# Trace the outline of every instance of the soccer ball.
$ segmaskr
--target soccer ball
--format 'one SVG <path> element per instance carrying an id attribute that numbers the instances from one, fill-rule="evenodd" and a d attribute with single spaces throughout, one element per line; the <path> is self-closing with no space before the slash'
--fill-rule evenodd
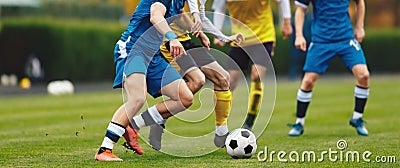
<path id="1" fill-rule="evenodd" d="M 250 131 L 246 129 L 239 128 L 234 130 L 228 135 L 226 140 L 225 143 L 227 153 L 233 158 L 235 159 L 242 158 L 249 158 L 255 153 L 257 148 L 256 139 L 255 135 Z"/>

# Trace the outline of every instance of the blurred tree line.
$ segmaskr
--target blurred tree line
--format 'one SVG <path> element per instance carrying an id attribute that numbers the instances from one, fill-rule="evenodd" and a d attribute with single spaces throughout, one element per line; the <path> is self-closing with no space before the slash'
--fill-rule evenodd
<path id="1" fill-rule="evenodd" d="M 54 17 L 71 18 L 90 19 L 113 20 L 117 20 L 121 18 L 121 16 L 128 16 L 132 14 L 140 0 L 40 0 L 41 4 L 39 8 L 25 7 L 2 7 L 1 16 L 5 17 L 10 16 L 38 16 L 42 17 L 45 16 Z M 377 28 L 400 27 L 400 0 L 366 0 L 366 18 L 365 22 L 367 27 Z M 350 14 L 354 17 L 354 1 L 351 1 Z M 212 0 L 207 1 L 207 10 L 211 11 L 211 7 Z M 276 3 L 270 2 L 274 6 L 273 9 L 276 12 L 278 8 Z M 295 0 L 291 0 L 292 5 L 292 9 L 294 12 L 295 8 L 293 1 Z"/>
<path id="2" fill-rule="evenodd" d="M 24 76 L 24 65 L 29 56 L 33 54 L 37 55 L 44 65 L 45 80 L 62 79 L 69 79 L 77 81 L 92 80 L 112 80 L 114 75 L 113 52 L 115 44 L 128 23 L 125 19 L 120 25 L 121 18 L 129 19 L 140 0 L 41 0 L 40 7 L 1 7 L 0 34 L 0 74 L 16 74 L 20 77 Z M 366 27 L 367 35 L 363 47 L 372 72 L 400 72 L 397 47 L 400 42 L 400 0 L 366 0 Z M 277 44 L 275 50 L 275 57 L 273 58 L 275 69 L 278 74 L 286 74 L 290 66 L 288 62 L 292 43 L 288 40 L 282 40 L 281 34 L 277 33 Z M 334 60 L 331 67 L 336 72 L 342 72 L 346 70 L 341 62 Z M 270 0 L 276 17 L 279 8 L 275 2 Z M 212 0 L 209 0 L 206 9 L 211 11 Z M 350 14 L 354 17 L 354 1 L 352 3 Z M 228 47 L 219 48 L 212 46 L 226 52 Z M 386 59 L 381 59 L 384 51 Z M 274 19 L 279 23 L 279 18 Z M 294 5 L 291 10 L 295 10 Z"/>

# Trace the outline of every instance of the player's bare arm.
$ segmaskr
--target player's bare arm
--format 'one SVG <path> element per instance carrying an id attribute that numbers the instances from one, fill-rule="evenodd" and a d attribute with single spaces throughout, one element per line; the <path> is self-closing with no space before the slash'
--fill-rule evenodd
<path id="1" fill-rule="evenodd" d="M 303 30 L 304 20 L 305 14 L 307 9 L 303 7 L 299 6 L 297 6 L 295 14 L 295 27 L 296 31 L 295 44 L 296 48 L 301 49 L 299 50 L 305 51 L 306 49 L 306 41 L 303 35 Z"/>
<path id="2" fill-rule="evenodd" d="M 203 25 L 202 26 L 202 22 L 200 18 L 200 14 L 199 13 L 197 0 L 187 0 L 188 5 L 191 13 L 194 19 L 194 22 L 191 27 L 191 33 L 192 31 L 194 36 L 198 37 L 199 33 L 202 29 Z"/>
<path id="3" fill-rule="evenodd" d="M 214 11 L 213 19 L 214 17 L 214 24 L 218 30 L 222 30 L 222 27 L 225 20 L 225 15 L 224 15 L 226 7 L 226 1 L 224 0 L 217 0 L 219 1 L 214 1 L 212 7 Z M 220 40 L 216 38 L 214 38 L 214 44 L 218 46 L 224 46 L 225 44 L 225 42 Z"/>
<path id="4" fill-rule="evenodd" d="M 209 39 L 204 32 L 200 31 L 199 34 L 198 38 L 199 37 L 201 41 L 203 46 L 207 48 L 209 51 L 210 49 L 210 41 Z"/>
<path id="5" fill-rule="evenodd" d="M 174 58 L 186 53 L 182 45 L 179 41 L 177 37 L 169 26 L 167 22 L 164 17 L 165 15 L 166 10 L 165 6 L 160 3 L 156 3 L 151 6 L 150 13 L 150 21 L 160 33 L 162 33 L 170 42 L 170 53 L 173 58 L 174 56 Z"/>
<path id="6" fill-rule="evenodd" d="M 290 4 L 289 0 L 277 0 L 281 9 L 281 14 L 283 18 L 283 23 L 281 31 L 283 36 L 283 39 L 288 39 L 292 33 L 293 32 L 291 24 L 291 19 Z"/>
<path id="7" fill-rule="evenodd" d="M 364 0 L 355 0 L 356 4 L 356 22 L 354 30 L 354 35 L 356 40 L 360 43 L 362 42 L 365 36 L 364 26 L 365 10 L 365 4 Z"/>

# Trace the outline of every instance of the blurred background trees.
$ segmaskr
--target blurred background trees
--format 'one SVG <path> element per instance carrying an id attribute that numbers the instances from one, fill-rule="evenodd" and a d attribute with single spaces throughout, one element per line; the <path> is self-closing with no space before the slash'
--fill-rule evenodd
<path id="1" fill-rule="evenodd" d="M 35 54 L 42 63 L 45 75 L 43 79 L 47 81 L 55 79 L 69 79 L 77 81 L 86 81 L 101 80 L 112 81 L 114 76 L 113 51 L 116 42 L 125 28 L 139 0 L 0 0 L 0 74 L 17 74 L 19 78 L 25 77 L 24 66 L 29 55 Z M 400 42 L 400 0 L 366 0 L 366 19 L 365 24 L 367 33 L 366 38 L 362 45 L 372 72 L 381 72 L 385 73 L 400 72 L 400 58 L 397 49 Z M 274 65 L 278 75 L 287 74 L 289 67 L 288 61 L 291 42 L 281 40 L 280 33 L 277 33 L 277 46 L 275 50 Z M 343 64 L 338 60 L 334 61 L 330 69 L 335 69 L 335 72 L 346 72 Z M 271 0 L 274 12 L 278 12 L 277 4 Z M 208 0 L 207 8 L 209 12 L 212 1 Z M 350 13 L 354 16 L 354 8 L 350 6 Z M 218 48 L 226 52 L 226 47 Z M 279 17 L 274 20 L 279 23 Z"/>

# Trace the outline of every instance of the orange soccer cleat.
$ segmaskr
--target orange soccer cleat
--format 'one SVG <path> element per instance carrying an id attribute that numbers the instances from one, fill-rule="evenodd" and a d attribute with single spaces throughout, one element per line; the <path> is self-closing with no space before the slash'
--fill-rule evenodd
<path id="1" fill-rule="evenodd" d="M 100 153 L 96 153 L 95 157 L 94 158 L 95 160 L 100 161 L 123 161 L 123 160 L 119 158 L 119 157 L 112 153 L 112 151 L 108 149 L 106 149 L 106 150 L 99 154 Z"/>
<path id="2" fill-rule="evenodd" d="M 138 131 L 136 131 L 130 124 L 126 127 L 124 135 L 122 136 L 124 137 L 126 141 L 126 142 L 122 145 L 128 149 L 132 150 L 133 152 L 138 154 L 141 155 L 143 154 L 143 151 L 139 145 L 138 140 Z"/>

